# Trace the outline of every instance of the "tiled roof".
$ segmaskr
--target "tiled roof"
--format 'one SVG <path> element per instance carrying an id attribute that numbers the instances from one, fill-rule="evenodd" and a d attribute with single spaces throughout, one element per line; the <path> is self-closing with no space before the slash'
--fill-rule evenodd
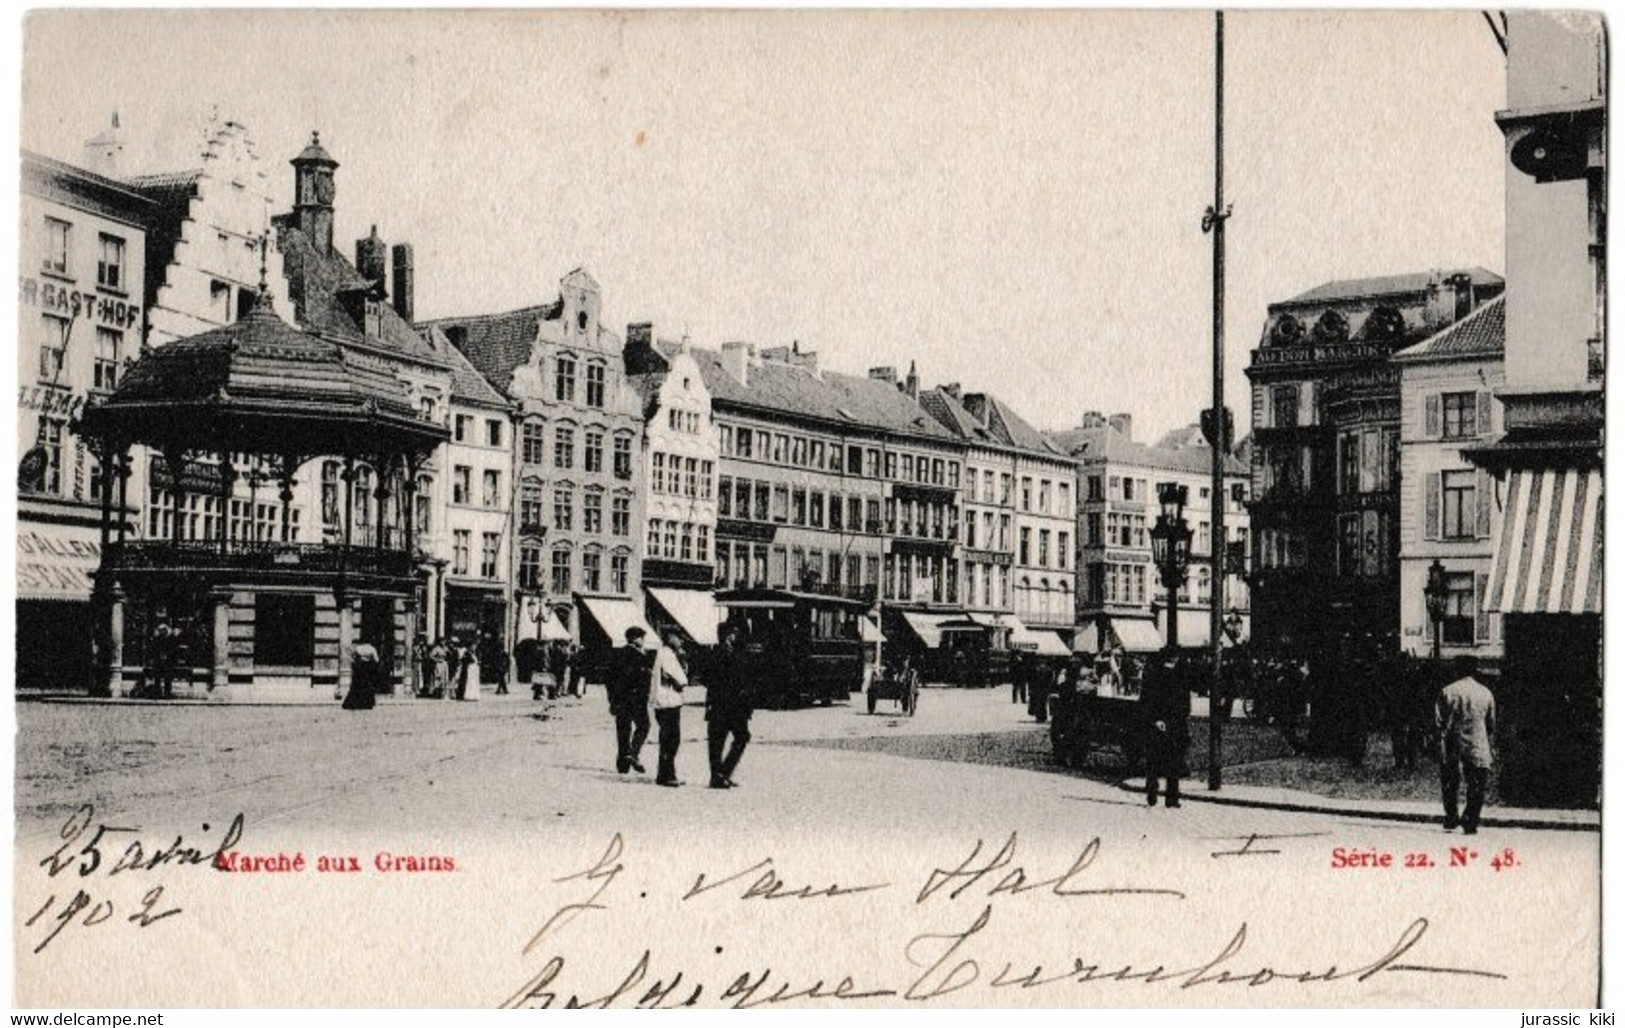
<path id="1" fill-rule="evenodd" d="M 372 290 L 375 285 L 361 276 L 346 258 L 336 252 L 319 253 L 308 237 L 296 227 L 291 216 L 281 216 L 274 220 L 290 296 L 301 324 L 347 342 L 377 347 L 442 366 L 447 360 L 387 303 L 379 304 L 379 333 L 369 337 L 339 298 L 343 294 L 359 290 Z"/>
<path id="2" fill-rule="evenodd" d="M 421 322 L 420 326 L 438 328 L 444 332 L 471 363 L 498 391 L 510 395 L 514 370 L 529 362 L 543 322 L 558 319 L 562 305 L 553 303 L 503 313 L 438 319 Z"/>
<path id="3" fill-rule="evenodd" d="M 1065 459 L 1067 455 L 1052 444 L 1044 435 L 1021 418 L 1006 404 L 990 394 L 982 393 L 967 394 L 963 401 L 940 389 L 921 392 L 920 403 L 951 432 L 964 439 L 1011 447 Z M 987 413 L 987 425 L 971 410 L 972 406 Z"/>
<path id="4" fill-rule="evenodd" d="M 882 429 L 890 432 L 948 441 L 956 438 L 913 399 L 898 390 L 894 383 L 825 371 L 819 376 L 805 368 L 767 360 L 750 365 L 745 385 L 724 369 L 720 353 L 695 347 L 690 349 L 717 409 L 735 406 L 769 414 L 781 414 Z"/>
<path id="5" fill-rule="evenodd" d="M 356 361 L 341 343 L 315 331 L 304 331 L 284 323 L 264 301 L 236 322 L 155 348 L 136 361 L 111 395 L 85 413 L 91 434 L 133 435 L 146 441 L 160 441 L 179 424 L 204 439 L 214 427 L 247 434 L 253 443 L 264 444 L 291 431 L 334 444 L 358 422 L 370 427 L 390 426 L 422 440 L 444 432 L 422 419 L 399 379 L 367 362 Z"/>
<path id="6" fill-rule="evenodd" d="M 1080 460 L 1103 459 L 1110 463 L 1149 468 L 1197 473 L 1205 473 L 1211 470 L 1211 451 L 1205 444 L 1178 448 L 1152 446 L 1132 441 L 1110 426 L 1102 426 L 1094 428 L 1066 430 L 1048 433 L 1048 437 L 1056 446 Z M 1248 475 L 1249 469 L 1233 455 L 1226 459 L 1226 475 Z"/>
<path id="7" fill-rule="evenodd" d="M 182 189 L 190 192 L 204 172 L 201 168 L 187 170 L 138 175 L 128 178 L 129 184 L 139 190 L 148 193 Z"/>
<path id="8" fill-rule="evenodd" d="M 958 399 L 939 389 L 925 390 L 920 395 L 920 404 L 948 430 L 963 439 L 995 445 L 1001 442 L 961 405 Z"/>
<path id="9" fill-rule="evenodd" d="M 1429 271 L 1359 279 L 1338 280 L 1322 284 L 1282 302 L 1284 304 L 1307 304 L 1423 292 L 1431 282 L 1444 280 L 1458 274 L 1467 274 L 1475 286 L 1496 285 L 1505 284 L 1502 277 L 1481 267 L 1473 267 L 1440 271 Z"/>
<path id="10" fill-rule="evenodd" d="M 507 407 L 508 401 L 481 373 L 462 352 L 452 345 L 438 328 L 431 326 L 424 328 L 430 339 L 431 344 L 449 363 L 452 376 L 452 396 L 456 400 L 494 406 Z"/>
<path id="11" fill-rule="evenodd" d="M 1493 357 L 1502 355 L 1505 350 L 1505 293 L 1480 306 L 1465 317 L 1427 339 L 1393 355 L 1395 361 L 1420 361 L 1429 359 L 1478 356 Z"/>

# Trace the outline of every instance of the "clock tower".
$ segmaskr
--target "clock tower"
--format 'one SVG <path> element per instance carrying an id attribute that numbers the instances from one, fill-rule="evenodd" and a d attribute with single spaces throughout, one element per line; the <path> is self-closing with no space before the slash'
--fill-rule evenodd
<path id="1" fill-rule="evenodd" d="M 320 144 L 318 133 L 313 132 L 310 143 L 291 163 L 295 170 L 295 199 L 294 210 L 297 226 L 309 239 L 318 252 L 327 253 L 332 250 L 333 233 L 334 171 L 339 165 Z"/>

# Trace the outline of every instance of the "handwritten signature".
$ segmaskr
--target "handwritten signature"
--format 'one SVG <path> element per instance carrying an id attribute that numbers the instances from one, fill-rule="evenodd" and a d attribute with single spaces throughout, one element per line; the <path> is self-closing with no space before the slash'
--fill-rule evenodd
<path id="1" fill-rule="evenodd" d="M 182 913 L 182 908 L 166 904 L 164 883 L 151 885 L 134 904 L 117 894 L 118 885 L 110 880 L 122 875 L 201 865 L 213 866 L 243 838 L 244 816 L 239 812 L 224 830 L 217 846 L 191 845 L 179 834 L 166 844 L 143 843 L 140 838 L 128 838 L 143 831 L 139 827 L 115 825 L 97 820 L 93 804 L 84 804 L 72 813 L 58 832 L 60 844 L 37 863 L 49 881 L 73 871 L 67 880 L 83 883 L 98 876 L 107 883 L 104 893 L 83 885 L 51 894 L 23 923 L 26 928 L 41 926 L 45 933 L 31 949 L 36 955 L 44 950 L 72 924 L 87 929 L 109 922 L 133 905 L 133 910 L 122 921 L 143 929 Z M 201 828 L 206 834 L 213 829 L 205 823 Z"/>
<path id="2" fill-rule="evenodd" d="M 1007 898 L 1027 894 L 1048 898 L 1110 897 L 1185 899 L 1178 889 L 1139 885 L 1083 884 L 1103 848 L 1098 836 L 1088 841 L 1065 869 L 1053 874 L 1030 871 L 1016 861 L 1018 838 L 1014 832 L 996 850 L 977 839 L 963 859 L 930 869 L 913 901 L 915 906 L 975 897 L 979 909 L 956 929 L 913 933 L 896 952 L 908 969 L 889 979 L 882 970 L 793 977 L 768 966 L 742 967 L 719 974 L 681 965 L 659 968 L 655 950 L 645 947 L 623 971 L 605 976 L 606 988 L 571 982 L 605 971 L 601 959 L 580 967 L 561 952 L 552 952 L 529 979 L 501 1003 L 504 1008 L 692 1007 L 704 1004 L 748 1008 L 810 1002 L 898 999 L 909 1004 L 934 1001 L 972 989 L 1021 991 L 1098 983 L 1160 985 L 1181 990 L 1218 986 L 1312 985 L 1345 982 L 1365 983 L 1384 975 L 1419 974 L 1504 979 L 1499 971 L 1421 961 L 1419 949 L 1431 926 L 1425 917 L 1411 918 L 1379 955 L 1320 966 L 1303 966 L 1253 959 L 1248 951 L 1250 924 L 1242 922 L 1210 958 L 1136 962 L 1075 954 L 1050 963 L 1000 957 L 990 928 Z M 698 872 L 680 901 L 756 902 L 779 899 L 825 902 L 890 888 L 893 883 L 795 885 L 770 855 L 736 872 Z M 554 880 L 558 885 L 584 885 L 584 895 L 557 908 L 523 949 L 528 956 L 578 918 L 609 910 L 613 886 L 627 871 L 627 844 L 618 833 L 590 867 Z M 1262 836 L 1248 836 L 1240 851 L 1254 853 Z"/>

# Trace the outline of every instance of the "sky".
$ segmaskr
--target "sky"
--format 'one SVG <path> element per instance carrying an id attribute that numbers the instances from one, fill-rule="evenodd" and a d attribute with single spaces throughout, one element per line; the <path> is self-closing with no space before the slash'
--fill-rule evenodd
<path id="1" fill-rule="evenodd" d="M 1042 429 L 1073 427 L 1085 411 L 1132 412 L 1139 440 L 1194 421 L 1211 399 L 1211 240 L 1199 223 L 1213 196 L 1213 16 L 1211 12 L 208 12 L 36 11 L 26 22 L 21 145 L 67 161 L 119 111 L 131 173 L 194 168 L 211 116 L 242 122 L 270 164 L 277 210 L 291 205 L 293 158 L 315 129 L 339 163 L 336 238 L 347 254 L 374 223 L 385 241 L 414 244 L 419 318 L 485 313 L 550 301 L 567 271 L 585 265 L 602 285 L 607 324 L 654 321 L 658 332 L 713 347 L 729 339 L 818 350 L 822 367 L 861 375 L 871 366 L 917 364 L 922 383 L 995 392 Z M 1226 14 L 1227 381 L 1226 398 L 1243 427 L 1249 415 L 1244 368 L 1270 304 L 1332 279 L 1476 265 L 1503 271 L 1504 163 L 1493 112 L 1504 105 L 1504 60 L 1479 12 L 1328 13 L 1293 10 Z"/>

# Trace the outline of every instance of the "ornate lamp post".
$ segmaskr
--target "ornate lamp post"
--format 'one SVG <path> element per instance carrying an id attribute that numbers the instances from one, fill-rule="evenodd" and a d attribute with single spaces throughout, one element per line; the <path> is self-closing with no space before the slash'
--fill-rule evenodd
<path id="1" fill-rule="evenodd" d="M 1432 657 L 1435 662 L 1441 658 L 1442 634 L 1442 626 L 1446 611 L 1449 594 L 1445 568 L 1437 558 L 1429 567 L 1427 583 L 1424 589 L 1427 612 L 1433 628 Z"/>
<path id="2" fill-rule="evenodd" d="M 1154 559 L 1168 598 L 1167 649 L 1177 651 L 1178 591 L 1185 581 L 1189 563 L 1192 532 L 1182 515 L 1188 496 L 1187 486 L 1165 481 L 1158 486 L 1160 514 L 1150 533 Z"/>

